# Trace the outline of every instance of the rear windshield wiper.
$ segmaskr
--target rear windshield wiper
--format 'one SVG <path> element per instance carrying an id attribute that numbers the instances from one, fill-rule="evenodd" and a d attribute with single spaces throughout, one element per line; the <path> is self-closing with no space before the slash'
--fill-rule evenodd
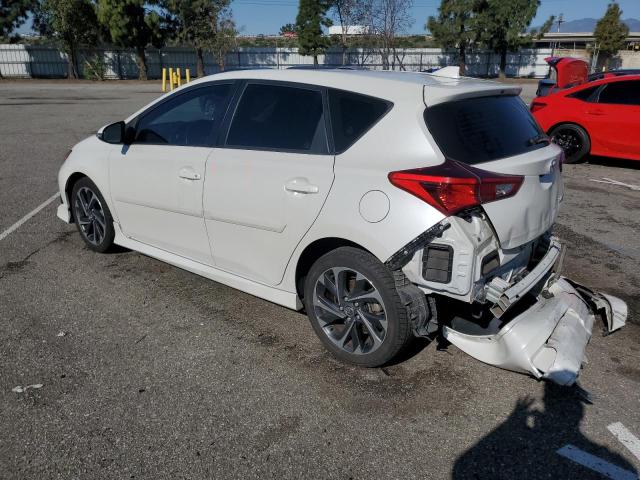
<path id="1" fill-rule="evenodd" d="M 541 134 L 535 136 L 527 140 L 527 146 L 532 146 L 538 144 L 544 143 L 549 144 L 550 142 L 550 138 L 545 134 L 541 133 Z"/>

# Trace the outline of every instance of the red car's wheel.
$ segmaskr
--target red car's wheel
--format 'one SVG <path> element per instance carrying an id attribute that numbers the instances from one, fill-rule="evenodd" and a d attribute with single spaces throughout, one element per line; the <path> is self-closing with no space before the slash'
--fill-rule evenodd
<path id="1" fill-rule="evenodd" d="M 550 136 L 556 144 L 562 148 L 565 154 L 565 163 L 574 163 L 578 162 L 586 156 L 590 151 L 590 140 L 586 131 L 580 126 L 573 124 L 564 124 L 556 127 L 550 132 Z"/>

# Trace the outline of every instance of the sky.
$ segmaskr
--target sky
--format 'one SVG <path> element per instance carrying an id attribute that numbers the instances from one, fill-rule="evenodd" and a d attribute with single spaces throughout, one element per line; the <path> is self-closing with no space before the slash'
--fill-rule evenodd
<path id="1" fill-rule="evenodd" d="M 298 5 L 298 0 L 232 0 L 231 6 L 241 35 L 274 34 L 278 33 L 282 25 L 295 22 Z M 588 18 L 600 18 L 606 10 L 609 0 L 542 0 L 537 16 L 531 26 L 539 26 L 551 15 L 563 14 L 566 21 Z M 414 25 L 405 33 L 425 33 L 424 26 L 429 15 L 436 15 L 440 0 L 413 0 L 414 5 L 411 10 Z M 640 0 L 617 0 L 623 11 L 623 18 L 633 18 L 640 19 Z M 18 30 L 19 33 L 26 33 L 30 31 L 29 21 Z"/>
<path id="2" fill-rule="evenodd" d="M 270 34 L 277 34 L 282 25 L 295 22 L 298 2 L 294 0 L 232 0 L 233 13 L 241 35 Z M 537 16 L 532 23 L 533 26 L 540 25 L 551 15 L 563 14 L 566 21 L 586 18 L 599 18 L 605 13 L 609 0 L 542 0 Z M 414 4 L 411 13 L 414 20 L 413 27 L 406 33 L 425 33 L 424 26 L 429 15 L 437 14 L 437 9 L 440 4 L 439 0 L 413 0 Z M 617 0 L 623 11 L 623 18 L 640 18 L 640 0 Z"/>

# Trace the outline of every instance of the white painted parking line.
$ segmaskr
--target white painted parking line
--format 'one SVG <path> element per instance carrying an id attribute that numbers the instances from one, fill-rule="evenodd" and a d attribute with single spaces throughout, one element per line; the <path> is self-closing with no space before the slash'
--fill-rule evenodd
<path id="1" fill-rule="evenodd" d="M 640 461 L 640 440 L 636 437 L 620 422 L 617 422 L 612 424 L 607 427 L 610 432 L 635 456 Z"/>
<path id="2" fill-rule="evenodd" d="M 41 204 L 33 210 L 27 214 L 0 234 L 0 242 L 16 230 L 30 219 L 55 200 L 59 197 L 59 193 L 56 193 L 47 200 Z"/>
<path id="3" fill-rule="evenodd" d="M 633 472 L 623 469 L 604 460 L 596 456 L 590 454 L 572 445 L 566 445 L 557 451 L 558 454 L 573 461 L 574 462 L 599 473 L 613 480 L 638 480 L 638 476 Z"/>

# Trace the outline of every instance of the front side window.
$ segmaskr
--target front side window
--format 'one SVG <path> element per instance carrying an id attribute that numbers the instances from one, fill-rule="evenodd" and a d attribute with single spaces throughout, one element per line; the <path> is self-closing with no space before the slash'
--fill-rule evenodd
<path id="1" fill-rule="evenodd" d="M 145 144 L 160 144 L 186 146 L 214 146 L 219 127 L 225 111 L 231 89 L 231 84 L 218 84 L 194 88 L 184 93 L 176 95 L 160 105 L 154 108 L 140 119 L 136 127 L 136 134 L 134 143 Z"/>
<path id="2" fill-rule="evenodd" d="M 640 81 L 621 81 L 607 84 L 600 93 L 598 102 L 604 104 L 631 105 L 640 105 Z"/>
<path id="3" fill-rule="evenodd" d="M 244 91 L 236 109 L 227 138 L 226 145 L 241 148 L 326 153 L 326 135 L 324 123 L 322 93 L 317 90 L 270 84 L 248 84 Z"/>

